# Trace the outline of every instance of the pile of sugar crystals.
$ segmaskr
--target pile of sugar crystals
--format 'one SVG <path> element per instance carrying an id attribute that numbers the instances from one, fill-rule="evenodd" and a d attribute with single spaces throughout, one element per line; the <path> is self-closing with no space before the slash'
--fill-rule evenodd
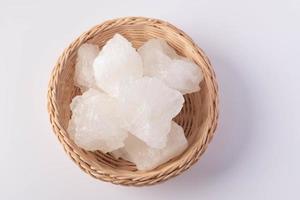
<path id="1" fill-rule="evenodd" d="M 68 127 L 68 132 L 71 138 L 81 148 L 92 151 L 100 150 L 104 153 L 110 152 L 117 158 L 121 157 L 136 164 L 138 170 L 150 170 L 182 153 L 188 145 L 183 128 L 171 120 L 181 111 L 184 101 L 183 94 L 195 92 L 200 90 L 199 85 L 202 79 L 202 72 L 196 64 L 186 58 L 179 56 L 163 39 L 151 39 L 137 50 L 132 45 L 126 38 L 118 33 L 103 46 L 100 52 L 96 45 L 88 44 L 83 44 L 78 50 L 75 68 L 74 84 L 81 89 L 82 95 L 74 97 L 70 106 L 72 114 Z"/>

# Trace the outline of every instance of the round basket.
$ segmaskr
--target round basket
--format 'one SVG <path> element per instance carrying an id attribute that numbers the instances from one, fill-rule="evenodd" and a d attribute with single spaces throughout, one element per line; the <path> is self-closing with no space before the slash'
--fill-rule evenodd
<path id="1" fill-rule="evenodd" d="M 52 126 L 55 133 L 64 148 L 66 152 L 81 169 L 95 178 L 116 184 L 139 186 L 159 183 L 177 175 L 184 171 L 193 165 L 204 152 L 213 136 L 217 124 L 218 114 L 218 110 L 217 85 L 214 72 L 208 59 L 202 50 L 182 31 L 170 24 L 161 20 L 138 17 L 127 17 L 107 21 L 90 29 L 90 30 L 84 33 L 68 46 L 59 58 L 54 68 L 50 79 L 48 91 L 48 110 Z M 183 127 L 189 143 L 188 148 L 180 155 L 150 171 L 143 172 L 136 169 L 135 165 L 123 159 L 116 159 L 109 154 L 104 154 L 99 151 L 94 152 L 86 151 L 80 148 L 70 139 L 66 130 L 71 114 L 69 105 L 73 97 L 80 94 L 79 89 L 75 87 L 73 81 L 74 71 L 77 49 L 84 43 L 88 43 L 97 44 L 100 48 L 116 33 L 120 33 L 130 41 L 136 49 L 146 41 L 152 38 L 162 38 L 180 54 L 193 60 L 201 69 L 205 78 L 201 83 L 201 90 L 195 93 L 184 95 L 185 103 L 180 113 L 174 120 Z"/>

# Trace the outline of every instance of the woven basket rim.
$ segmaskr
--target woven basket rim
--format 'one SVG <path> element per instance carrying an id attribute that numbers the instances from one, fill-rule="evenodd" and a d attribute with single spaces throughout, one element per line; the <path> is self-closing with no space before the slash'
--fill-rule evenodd
<path id="1" fill-rule="evenodd" d="M 208 58 L 202 50 L 194 43 L 190 37 L 181 30 L 163 20 L 143 17 L 122 17 L 124 18 L 111 19 L 93 27 L 88 31 L 82 34 L 69 45 L 60 56 L 52 72 L 48 87 L 48 110 L 52 127 L 60 142 L 63 146 L 66 152 L 79 167 L 92 176 L 99 179 L 117 184 L 138 186 L 143 185 L 149 185 L 164 181 L 179 174 L 192 166 L 199 158 L 203 154 L 212 138 L 217 127 L 218 115 L 218 88 L 215 73 Z M 171 165 L 168 165 L 161 169 L 144 172 L 139 171 L 133 172 L 125 172 L 121 170 L 104 168 L 96 162 L 93 162 L 86 158 L 84 152 L 79 149 L 75 149 L 73 141 L 67 137 L 67 132 L 60 123 L 56 99 L 56 88 L 58 80 L 58 75 L 63 68 L 64 64 L 74 50 L 78 48 L 83 43 L 102 30 L 106 30 L 112 27 L 120 26 L 124 24 L 138 24 L 138 23 L 142 24 L 165 27 L 173 31 L 181 39 L 185 40 L 191 47 L 195 49 L 203 61 L 200 67 L 206 73 L 205 77 L 211 101 L 210 104 L 211 109 L 210 111 L 211 119 L 209 122 L 209 127 L 207 133 L 205 134 L 202 142 L 198 144 L 183 156 Z"/>

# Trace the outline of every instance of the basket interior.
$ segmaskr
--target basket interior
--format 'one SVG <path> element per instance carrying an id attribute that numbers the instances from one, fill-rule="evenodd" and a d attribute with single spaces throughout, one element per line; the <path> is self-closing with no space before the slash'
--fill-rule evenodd
<path id="1" fill-rule="evenodd" d="M 130 41 L 136 49 L 146 41 L 152 38 L 161 38 L 165 40 L 181 55 L 189 58 L 193 60 L 201 67 L 201 64 L 198 57 L 196 57 L 194 46 L 190 46 L 186 45 L 186 41 L 181 40 L 180 37 L 176 37 L 177 32 L 166 30 L 150 25 L 139 25 L 130 24 L 126 25 L 121 25 L 116 27 L 112 27 L 93 33 L 86 41 L 82 41 L 82 44 L 86 42 L 98 45 L 100 48 L 116 33 L 120 33 Z M 195 148 L 195 143 L 203 139 L 203 133 L 207 132 L 207 122 L 209 107 L 209 96 L 206 82 L 205 79 L 201 82 L 201 89 L 199 92 L 190 94 L 184 96 L 185 100 L 183 108 L 178 116 L 176 116 L 175 121 L 182 126 L 189 143 L 189 146 L 183 154 L 171 160 L 155 169 L 153 170 L 158 170 L 170 164 L 174 164 L 181 158 L 188 154 L 190 149 Z M 69 105 L 73 97 L 80 94 L 79 88 L 75 87 L 73 82 L 75 61 L 76 61 L 76 51 L 79 47 L 75 47 L 71 52 L 67 58 L 66 62 L 58 76 L 57 83 L 56 96 L 57 108 L 59 116 L 60 124 L 64 130 L 67 130 L 68 123 L 71 116 L 70 108 Z M 109 154 L 104 154 L 99 151 L 93 152 L 88 152 L 81 149 L 71 142 L 70 144 L 74 151 L 78 151 L 83 152 L 88 160 L 89 164 L 96 168 L 98 167 L 114 170 L 122 171 L 125 173 L 136 172 L 137 170 L 134 164 L 122 159 L 116 159 L 108 153 Z M 204 78 L 206 72 L 202 70 L 204 74 Z M 66 137 L 68 137 L 66 132 Z"/>

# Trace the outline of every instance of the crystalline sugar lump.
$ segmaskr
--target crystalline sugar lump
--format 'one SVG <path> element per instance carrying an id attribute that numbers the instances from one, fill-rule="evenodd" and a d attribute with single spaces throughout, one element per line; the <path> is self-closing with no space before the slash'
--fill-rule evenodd
<path id="1" fill-rule="evenodd" d="M 110 95 L 117 96 L 119 92 L 119 87 L 124 84 L 142 77 L 143 73 L 143 67 L 142 60 L 140 56 L 130 42 L 125 38 L 119 34 L 116 34 L 112 39 L 108 41 L 102 49 L 99 54 L 96 58 L 93 65 L 95 76 L 97 86 Z"/>
<path id="2" fill-rule="evenodd" d="M 151 39 L 139 48 L 138 51 L 141 56 L 143 60 L 144 70 L 144 76 L 156 77 L 161 80 L 170 87 L 179 91 L 184 94 L 195 92 L 200 90 L 199 85 L 202 79 L 202 73 L 199 67 L 193 62 L 187 59 L 176 54 L 176 53 L 164 40 L 158 39 Z"/>
<path id="3" fill-rule="evenodd" d="M 72 101 L 71 106 L 72 116 L 69 122 L 68 132 L 77 145 L 87 150 L 94 151 L 99 150 L 105 153 L 115 150 L 124 146 L 124 141 L 127 136 L 127 131 L 123 130 L 119 125 L 121 124 L 120 113 L 118 109 L 118 104 L 115 98 L 111 97 L 106 94 L 99 91 L 95 89 L 90 89 L 80 96 L 76 96 Z"/>
<path id="4" fill-rule="evenodd" d="M 94 77 L 93 64 L 94 60 L 98 54 L 99 50 L 97 46 L 95 45 L 85 43 L 79 47 L 77 54 L 77 58 L 76 62 L 75 69 L 74 81 L 76 86 L 80 87 L 82 92 L 86 91 L 87 89 L 95 86 L 95 81 Z"/>
<path id="5" fill-rule="evenodd" d="M 171 87 L 178 90 L 183 94 L 191 93 L 199 91 L 200 89 L 199 83 L 201 82 L 202 78 L 202 74 L 198 66 L 195 64 L 191 62 L 180 59 L 174 59 L 170 64 L 167 70 L 167 73 L 161 73 L 157 76 Z"/>
<path id="6" fill-rule="evenodd" d="M 124 128 L 151 147 L 156 148 L 164 148 L 167 142 L 167 135 L 170 131 L 171 124 L 171 120 L 179 113 L 182 108 L 184 101 L 183 95 L 179 92 L 166 86 L 163 82 L 156 78 L 144 77 L 134 81 L 129 84 L 122 86 L 120 90 L 120 94 L 118 98 L 120 103 L 121 112 L 124 119 L 122 125 Z"/>
<path id="7" fill-rule="evenodd" d="M 114 157 L 121 157 L 132 162 L 136 165 L 138 170 L 150 170 L 154 168 L 176 156 L 182 153 L 186 148 L 188 144 L 183 131 L 182 127 L 178 125 L 172 121 L 170 133 L 168 135 L 168 141 L 166 145 L 163 149 L 158 149 L 149 147 L 142 141 L 136 137 L 130 134 L 125 141 L 125 146 L 122 148 L 113 152 Z"/>

